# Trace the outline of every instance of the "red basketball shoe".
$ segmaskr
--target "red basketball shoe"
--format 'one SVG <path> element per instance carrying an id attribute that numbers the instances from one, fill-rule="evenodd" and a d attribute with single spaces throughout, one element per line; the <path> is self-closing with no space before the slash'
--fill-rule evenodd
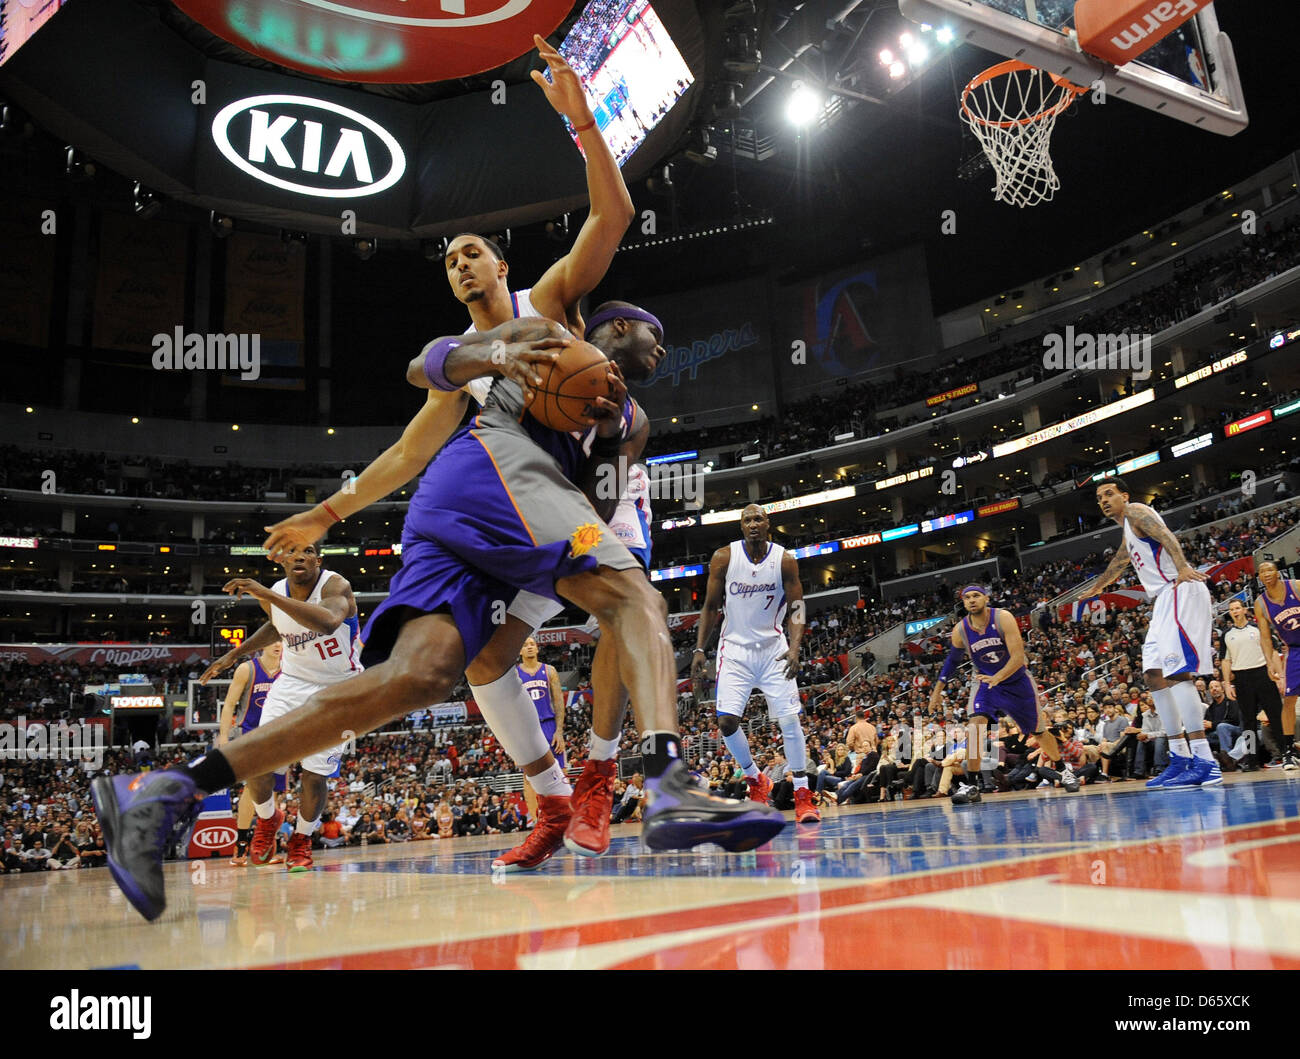
<path id="1" fill-rule="evenodd" d="M 289 839 L 287 849 L 287 871 L 292 872 L 313 871 L 313 864 L 311 842 L 311 836 L 295 833 Z"/>
<path id="2" fill-rule="evenodd" d="M 615 760 L 597 761 L 589 759 L 575 785 L 571 801 L 572 817 L 564 834 L 564 844 L 572 852 L 583 857 L 599 857 L 607 851 L 610 843 L 610 826 L 613 804 L 616 764 Z"/>
<path id="3" fill-rule="evenodd" d="M 564 844 L 565 832 L 571 818 L 571 796 L 542 796 L 538 795 L 538 819 L 534 828 L 525 841 L 491 862 L 493 872 L 514 872 L 535 870 L 552 857 L 555 852 Z"/>
<path id="4" fill-rule="evenodd" d="M 744 777 L 749 789 L 750 800 L 764 804 L 768 803 L 773 786 L 772 781 L 761 771 L 756 777 Z"/>
<path id="5" fill-rule="evenodd" d="M 275 839 L 279 828 L 285 820 L 285 813 L 278 808 L 270 819 L 257 818 L 248 851 L 249 862 L 253 865 L 264 865 L 278 862 L 272 859 L 275 853 Z"/>
<path id="6" fill-rule="evenodd" d="M 820 812 L 814 804 L 811 790 L 805 787 L 795 789 L 794 793 L 795 819 L 797 823 L 820 822 Z"/>

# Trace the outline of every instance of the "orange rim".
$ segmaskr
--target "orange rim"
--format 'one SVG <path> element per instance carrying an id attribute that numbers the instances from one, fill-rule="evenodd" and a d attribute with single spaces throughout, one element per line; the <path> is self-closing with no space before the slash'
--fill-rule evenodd
<path id="1" fill-rule="evenodd" d="M 973 91 L 997 77 L 1023 71 L 1047 72 L 1019 60 L 1008 60 L 984 70 L 971 79 L 962 92 L 961 107 L 964 114 L 974 123 L 990 127 L 1009 128 L 1035 123 L 1058 115 L 1072 105 L 1075 100 L 1088 90 L 1048 71 L 1048 75 L 1057 86 L 1066 90 L 1067 94 L 1055 104 L 1020 119 L 993 121 L 976 114 L 969 109 L 967 99 Z"/>

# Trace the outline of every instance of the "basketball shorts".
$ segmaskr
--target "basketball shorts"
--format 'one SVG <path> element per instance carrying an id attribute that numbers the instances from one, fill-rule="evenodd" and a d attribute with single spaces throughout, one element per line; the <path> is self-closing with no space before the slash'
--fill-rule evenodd
<path id="1" fill-rule="evenodd" d="M 301 707 L 315 694 L 333 685 L 310 682 L 282 672 L 272 686 L 266 697 L 260 724 L 264 725 Z M 322 776 L 333 776 L 339 771 L 343 749 L 342 744 L 306 756 L 301 759 L 302 769 Z"/>
<path id="2" fill-rule="evenodd" d="M 257 723 L 250 726 L 242 724 L 232 728 L 228 738 L 232 741 L 257 729 Z M 273 779 L 273 788 L 276 793 L 285 793 L 287 789 L 287 778 L 285 773 L 275 773 Z"/>
<path id="3" fill-rule="evenodd" d="M 409 509 L 403 531 L 403 565 L 390 584 L 390 595 L 372 614 L 363 636 L 362 663 L 368 667 L 386 659 L 409 611 L 450 613 L 463 640 L 466 663 L 478 655 L 521 590 L 558 604 L 555 581 L 605 566 L 618 570 L 638 568 L 638 562 L 605 525 L 581 491 L 562 474 L 558 463 L 511 420 L 484 410 L 473 427 L 459 432 L 426 471 Z M 527 620 L 541 611 L 529 610 Z"/>
<path id="4" fill-rule="evenodd" d="M 1039 730 L 1039 714 L 1036 688 L 1027 670 L 1022 670 L 995 686 L 979 682 L 971 711 L 972 715 L 981 715 L 996 721 L 999 715 L 1005 715 L 1015 723 L 1022 733 L 1033 734 Z"/>
<path id="5" fill-rule="evenodd" d="M 1155 597 L 1148 631 L 1143 646 L 1143 671 L 1161 670 L 1166 677 L 1183 674 L 1209 675 L 1215 671 L 1211 642 L 1213 618 L 1213 601 L 1208 587 L 1203 582 L 1184 582 L 1164 589 Z"/>
<path id="6" fill-rule="evenodd" d="M 543 732 L 546 737 L 548 745 L 552 744 L 557 728 L 556 720 L 553 715 L 552 717 L 539 721 Z M 562 769 L 567 768 L 564 752 L 556 755 L 556 760 Z"/>
<path id="7" fill-rule="evenodd" d="M 1300 695 L 1300 645 L 1288 645 L 1284 669 L 1285 691 L 1286 696 Z"/>
<path id="8" fill-rule="evenodd" d="M 758 688 L 767 700 L 769 716 L 774 720 L 798 714 L 801 708 L 796 681 L 785 676 L 787 646 L 779 640 L 755 647 L 722 644 L 718 657 L 716 703 L 716 713 L 742 717 L 752 690 Z"/>

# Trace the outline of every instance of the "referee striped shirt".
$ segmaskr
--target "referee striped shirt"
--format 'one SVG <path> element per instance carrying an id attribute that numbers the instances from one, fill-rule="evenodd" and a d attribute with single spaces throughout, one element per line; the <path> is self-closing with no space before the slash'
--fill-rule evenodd
<path id="1" fill-rule="evenodd" d="M 1260 630 L 1256 625 L 1248 623 L 1245 627 L 1234 626 L 1224 634 L 1224 644 L 1233 672 L 1263 668 L 1267 663 L 1260 644 Z"/>

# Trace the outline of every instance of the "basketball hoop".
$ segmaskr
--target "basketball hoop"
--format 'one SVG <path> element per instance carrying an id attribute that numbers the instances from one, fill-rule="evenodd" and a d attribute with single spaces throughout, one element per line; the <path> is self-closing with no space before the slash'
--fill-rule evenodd
<path id="1" fill-rule="evenodd" d="M 995 199 L 1022 208 L 1050 200 L 1061 185 L 1052 165 L 1050 142 L 1056 119 L 1086 90 L 1056 75 L 1016 60 L 1008 60 L 980 72 L 962 91 L 961 116 L 977 138 L 996 175 Z"/>

